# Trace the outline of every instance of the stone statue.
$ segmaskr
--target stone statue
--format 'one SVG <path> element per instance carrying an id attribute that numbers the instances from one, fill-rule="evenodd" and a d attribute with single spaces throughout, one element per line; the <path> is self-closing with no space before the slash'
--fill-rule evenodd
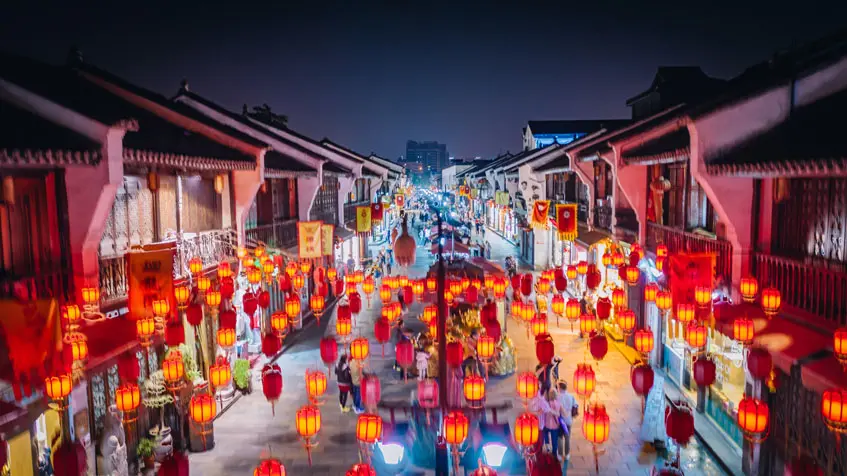
<path id="1" fill-rule="evenodd" d="M 111 405 L 106 415 L 106 420 L 98 447 L 97 468 L 99 474 L 114 476 L 128 476 L 127 448 L 126 445 L 123 426 L 121 419 L 121 412 L 117 409 L 115 405 Z"/>

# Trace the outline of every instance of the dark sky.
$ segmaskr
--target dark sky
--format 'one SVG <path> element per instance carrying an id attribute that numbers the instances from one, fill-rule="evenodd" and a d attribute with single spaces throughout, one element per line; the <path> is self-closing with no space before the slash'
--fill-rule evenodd
<path id="1" fill-rule="evenodd" d="M 207 2 L 172 1 L 161 5 L 146 1 L 86 2 L 87 7 L 70 7 L 67 2 L 6 0 L 0 8 L 0 47 L 52 62 L 63 62 L 70 45 L 79 45 L 85 60 L 168 96 L 176 92 L 181 78 L 188 78 L 191 89 L 237 111 L 244 104 L 266 103 L 290 117 L 290 126 L 317 139 L 327 136 L 363 153 L 372 151 L 393 159 L 404 153 L 406 139 L 447 142 L 451 155 L 462 157 L 520 150 L 520 129 L 529 119 L 583 119 L 628 117 L 625 100 L 648 87 L 658 65 L 700 65 L 710 75 L 727 78 L 783 48 L 824 35 L 847 24 L 847 1 L 697 1 L 636 0 L 572 2 L 490 1 L 356 1 L 277 0 L 253 4 L 245 1 Z"/>

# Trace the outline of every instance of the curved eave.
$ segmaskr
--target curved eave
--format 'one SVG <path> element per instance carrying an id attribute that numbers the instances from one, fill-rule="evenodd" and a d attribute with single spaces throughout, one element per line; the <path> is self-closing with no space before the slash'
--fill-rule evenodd
<path id="1" fill-rule="evenodd" d="M 97 150 L 80 151 L 66 150 L 43 150 L 21 149 L 0 149 L 0 165 L 48 167 L 75 165 L 85 165 L 96 166 L 102 158 L 101 151 Z"/>
<path id="2" fill-rule="evenodd" d="M 266 168 L 264 174 L 266 178 L 288 178 L 311 177 L 316 177 L 318 172 L 312 171 L 294 171 L 278 170 Z"/>
<path id="3" fill-rule="evenodd" d="M 685 147 L 656 154 L 632 156 L 623 158 L 624 163 L 628 164 L 645 165 L 652 165 L 657 164 L 670 163 L 687 160 L 690 155 L 690 151 L 689 147 Z"/>
<path id="4" fill-rule="evenodd" d="M 213 170 L 217 171 L 234 170 L 253 170 L 256 166 L 255 162 L 232 160 L 225 160 L 207 157 L 200 157 L 126 148 L 124 150 L 124 161 L 126 164 L 141 165 L 150 165 L 197 170 Z"/>
<path id="5" fill-rule="evenodd" d="M 835 175 L 840 176 L 847 175 L 847 157 L 810 160 L 780 161 L 775 162 L 746 164 L 740 163 L 707 165 L 707 171 L 710 175 L 721 176 L 731 176 L 756 178 L 827 176 Z"/>

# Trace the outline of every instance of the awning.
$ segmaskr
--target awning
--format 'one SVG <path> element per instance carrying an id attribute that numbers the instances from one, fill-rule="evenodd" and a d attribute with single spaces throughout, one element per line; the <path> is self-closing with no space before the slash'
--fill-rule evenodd
<path id="1" fill-rule="evenodd" d="M 466 254 L 470 255 L 470 251 L 467 245 L 452 239 L 444 241 L 443 249 L 445 254 L 455 253 L 460 254 Z M 432 245 L 431 250 L 431 254 L 437 255 L 439 250 L 439 246 L 437 243 Z"/>
<path id="2" fill-rule="evenodd" d="M 559 157 L 548 163 L 533 169 L 536 172 L 556 173 L 561 172 L 570 171 L 570 159 L 567 155 L 563 155 Z"/>
<path id="3" fill-rule="evenodd" d="M 576 240 L 576 242 L 586 247 L 590 247 L 599 242 L 605 239 L 609 239 L 610 235 L 605 233 L 593 230 L 588 231 L 587 227 L 581 226 L 583 225 L 578 225 L 578 234 Z"/>
<path id="4" fill-rule="evenodd" d="M 840 174 L 847 173 L 847 137 L 844 133 L 842 115 L 847 106 L 847 90 L 795 110 L 785 121 L 767 131 L 706 160 L 708 173 L 715 175 L 734 175 L 754 177 L 777 177 Z"/>
<path id="5" fill-rule="evenodd" d="M 622 156 L 626 163 L 652 164 L 673 162 L 687 159 L 690 153 L 690 140 L 688 129 L 684 127 L 656 138 L 647 141 L 638 146 L 623 151 Z"/>
<path id="6" fill-rule="evenodd" d="M 265 171 L 265 176 L 269 178 L 292 178 L 302 176 L 316 175 L 316 169 L 284 155 L 274 150 L 270 150 L 266 152 L 264 159 Z"/>
<path id="7" fill-rule="evenodd" d="M 472 264 L 480 268 L 486 274 L 497 276 L 505 276 L 505 272 L 504 269 L 495 263 L 481 257 L 475 257 L 470 260 Z"/>
<path id="8" fill-rule="evenodd" d="M 335 232 L 336 236 L 343 242 L 355 236 L 355 232 L 345 227 L 335 226 Z"/>

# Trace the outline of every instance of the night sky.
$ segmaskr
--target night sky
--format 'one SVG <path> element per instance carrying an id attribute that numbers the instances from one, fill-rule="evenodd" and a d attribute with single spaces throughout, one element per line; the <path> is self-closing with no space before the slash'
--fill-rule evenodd
<path id="1" fill-rule="evenodd" d="M 847 1 L 634 1 L 605 2 L 453 1 L 324 2 L 305 0 L 252 3 L 243 1 L 215 2 L 84 2 L 98 7 L 71 7 L 62 2 L 7 0 L 0 8 L 0 48 L 51 62 L 63 62 L 70 45 L 78 45 L 87 61 L 170 97 L 186 77 L 192 90 L 236 111 L 244 104 L 269 103 L 275 111 L 289 115 L 289 126 L 318 140 L 326 136 L 363 153 L 374 152 L 394 160 L 404 152 L 406 139 L 447 142 L 451 155 L 462 157 L 521 150 L 520 129 L 530 119 L 585 119 L 630 117 L 624 101 L 648 87 L 658 65 L 701 65 L 707 74 L 726 79 L 779 50 L 823 35 L 847 24 Z"/>

